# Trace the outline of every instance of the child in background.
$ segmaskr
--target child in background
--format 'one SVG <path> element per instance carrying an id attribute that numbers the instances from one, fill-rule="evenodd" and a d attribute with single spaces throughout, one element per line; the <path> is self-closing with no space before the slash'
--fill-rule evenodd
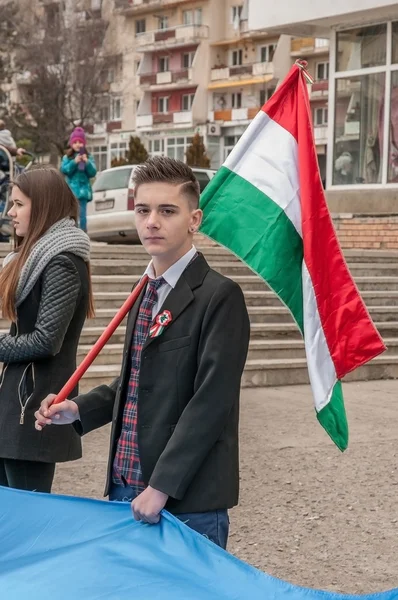
<path id="1" fill-rule="evenodd" d="M 87 232 L 87 203 L 92 200 L 92 191 L 90 179 L 95 177 L 97 171 L 94 159 L 86 150 L 86 138 L 84 129 L 80 127 L 76 127 L 70 136 L 69 143 L 70 148 L 67 150 L 61 164 L 61 171 L 66 177 L 66 181 L 79 202 L 79 226 L 83 231 Z"/>

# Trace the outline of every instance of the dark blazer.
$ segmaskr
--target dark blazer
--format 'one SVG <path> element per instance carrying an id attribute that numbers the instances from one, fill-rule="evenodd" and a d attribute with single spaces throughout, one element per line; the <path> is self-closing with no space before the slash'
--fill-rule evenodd
<path id="1" fill-rule="evenodd" d="M 89 294 L 89 276 L 87 266 L 82 259 L 70 253 L 55 256 L 45 268 L 29 295 L 17 310 L 17 324 L 12 324 L 10 334 L 0 335 L 0 361 L 4 363 L 0 383 L 0 457 L 45 462 L 61 462 L 81 458 L 81 440 L 73 426 L 44 428 L 41 433 L 34 429 L 34 412 L 38 409 L 43 398 L 49 394 L 59 392 L 76 368 L 76 355 L 79 338 L 86 317 Z M 22 424 L 20 399 L 24 403 L 28 400 Z M 70 396 L 77 396 L 77 387 Z"/>
<path id="2" fill-rule="evenodd" d="M 175 513 L 199 512 L 233 507 L 237 502 L 239 483 L 238 432 L 240 383 L 249 344 L 249 321 L 243 294 L 238 285 L 210 268 L 203 256 L 201 254 L 188 266 L 166 299 L 161 310 L 170 310 L 173 319 L 158 338 L 147 338 L 142 351 L 138 396 L 138 441 L 143 478 L 145 483 L 171 496 L 165 508 Z M 142 293 L 129 315 L 120 377 L 109 386 L 99 386 L 90 392 L 75 399 L 79 406 L 81 420 L 76 425 L 82 434 L 112 422 L 107 480 L 105 494 L 109 493 L 113 462 L 121 427 L 124 404 L 130 371 L 130 351 L 134 326 L 142 297 Z"/>

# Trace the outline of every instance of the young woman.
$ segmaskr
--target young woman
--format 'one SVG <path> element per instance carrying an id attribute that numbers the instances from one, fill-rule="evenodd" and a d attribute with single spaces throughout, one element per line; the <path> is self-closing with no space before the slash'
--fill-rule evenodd
<path id="1" fill-rule="evenodd" d="M 94 159 L 86 150 L 86 138 L 84 129 L 80 127 L 76 127 L 70 136 L 69 143 L 70 148 L 67 150 L 61 164 L 61 171 L 66 177 L 67 182 L 79 203 L 79 223 L 80 227 L 83 231 L 87 231 L 87 203 L 92 200 L 92 190 L 90 180 L 95 176 L 97 171 Z"/>
<path id="2" fill-rule="evenodd" d="M 39 168 L 23 173 L 16 179 L 11 196 L 12 206 L 8 214 L 12 218 L 15 231 L 15 251 L 6 257 L 0 276 L 0 299 L 3 318 L 12 322 L 9 334 L 0 334 L 0 362 L 4 363 L 0 381 L 0 486 L 50 493 L 55 470 L 55 463 L 74 460 L 81 458 L 81 443 L 72 426 L 55 431 L 49 428 L 39 434 L 34 427 L 34 413 L 47 393 L 60 390 L 76 368 L 76 355 L 79 338 L 86 316 L 94 315 L 89 263 L 90 247 L 88 236 L 75 225 L 79 214 L 77 201 L 61 174 L 55 169 Z"/>

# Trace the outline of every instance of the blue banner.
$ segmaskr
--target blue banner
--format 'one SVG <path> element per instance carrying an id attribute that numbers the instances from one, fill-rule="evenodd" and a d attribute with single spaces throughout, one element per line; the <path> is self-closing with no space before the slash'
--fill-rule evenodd
<path id="1" fill-rule="evenodd" d="M 151 526 L 133 521 L 129 504 L 24 492 L 0 487 L 0 600 L 234 600 L 349 600 L 359 597 L 329 593 L 297 587 L 267 575 L 232 556 L 189 528 L 167 512 L 163 512 L 160 524 Z M 397 590 L 360 597 L 374 600 L 398 600 Z"/>

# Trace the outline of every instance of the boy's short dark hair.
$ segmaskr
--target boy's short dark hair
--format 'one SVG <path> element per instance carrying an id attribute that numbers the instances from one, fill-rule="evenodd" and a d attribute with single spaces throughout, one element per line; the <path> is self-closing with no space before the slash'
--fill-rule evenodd
<path id="1" fill-rule="evenodd" d="M 199 207 L 200 187 L 198 182 L 191 168 L 183 162 L 167 157 L 159 156 L 150 158 L 146 161 L 135 168 L 133 175 L 135 194 L 140 185 L 150 183 L 165 183 L 177 185 L 181 185 L 181 193 L 185 195 L 189 202 L 191 209 L 194 210 Z"/>

